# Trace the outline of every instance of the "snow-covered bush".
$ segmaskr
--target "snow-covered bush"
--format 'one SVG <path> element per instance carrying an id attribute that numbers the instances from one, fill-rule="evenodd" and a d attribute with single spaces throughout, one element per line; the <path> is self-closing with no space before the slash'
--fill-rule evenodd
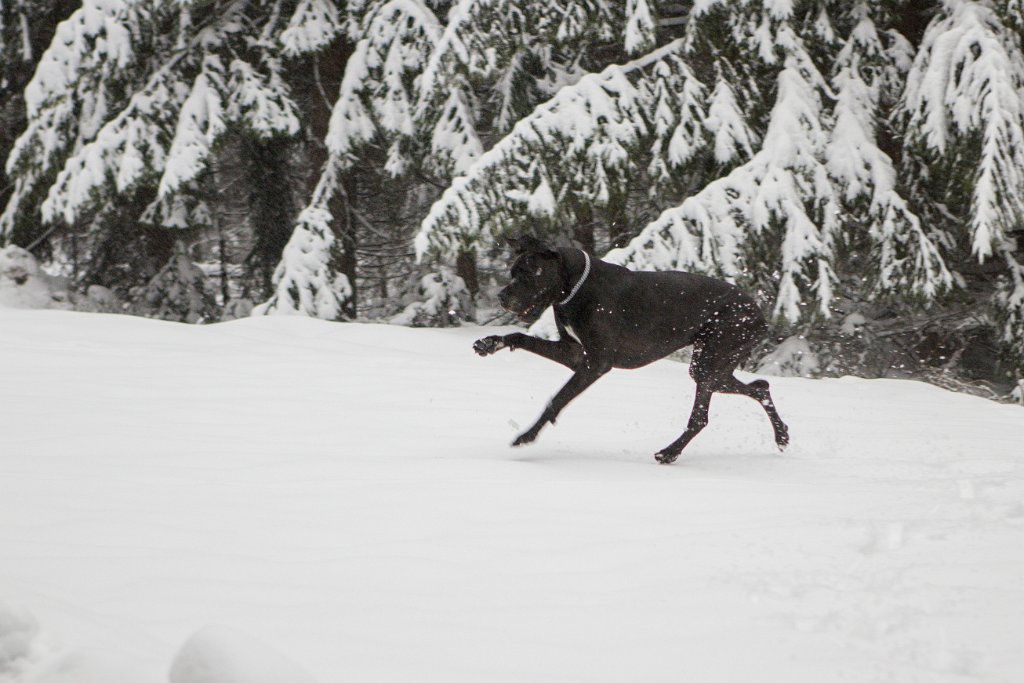
<path id="1" fill-rule="evenodd" d="M 411 301 L 402 312 L 390 319 L 390 323 L 418 327 L 439 327 L 458 326 L 461 321 L 473 319 L 473 303 L 463 279 L 454 274 L 450 269 L 443 268 L 436 272 L 429 273 L 421 277 L 411 296 L 416 298 Z"/>
<path id="2" fill-rule="evenodd" d="M 111 290 L 100 285 L 91 285 L 87 288 L 85 297 L 79 299 L 76 305 L 76 310 L 91 312 L 110 313 L 122 312 L 124 309 L 124 305 Z"/>
<path id="3" fill-rule="evenodd" d="M 48 308 L 53 300 L 48 277 L 40 271 L 38 262 L 31 253 L 17 246 L 8 246 L 0 250 L 0 305 L 18 308 Z"/>
<path id="4" fill-rule="evenodd" d="M 37 260 L 29 251 L 13 245 L 0 248 L 0 305 L 16 308 L 44 308 L 71 309 L 76 307 L 76 297 L 70 292 L 66 278 L 55 277 L 43 272 Z"/>
<path id="5" fill-rule="evenodd" d="M 815 377 L 820 367 L 820 361 L 808 342 L 803 336 L 792 336 L 786 339 L 773 350 L 762 358 L 757 367 L 757 372 L 770 375 L 789 377 Z"/>
<path id="6" fill-rule="evenodd" d="M 171 259 L 152 279 L 137 296 L 136 313 L 150 317 L 192 323 L 209 322 L 217 319 L 217 308 L 213 298 L 208 291 L 205 274 L 189 257 L 184 243 L 179 241 L 175 244 Z"/>
<path id="7" fill-rule="evenodd" d="M 244 298 L 230 300 L 224 307 L 220 319 L 225 321 L 248 317 L 253 314 L 254 305 L 251 300 Z"/>

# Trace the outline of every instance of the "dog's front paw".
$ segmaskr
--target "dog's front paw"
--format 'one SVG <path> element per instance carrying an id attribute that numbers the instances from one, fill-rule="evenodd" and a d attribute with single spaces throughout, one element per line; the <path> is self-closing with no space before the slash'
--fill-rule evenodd
<path id="1" fill-rule="evenodd" d="M 473 350 L 479 355 L 483 357 L 490 355 L 498 351 L 507 346 L 501 336 L 496 335 L 492 335 L 478 340 L 473 344 Z"/>

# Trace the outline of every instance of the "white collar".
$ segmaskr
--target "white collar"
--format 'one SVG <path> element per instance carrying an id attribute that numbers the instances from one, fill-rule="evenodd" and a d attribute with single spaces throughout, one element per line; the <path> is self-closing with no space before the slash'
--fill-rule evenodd
<path id="1" fill-rule="evenodd" d="M 570 302 L 578 292 L 588 277 L 591 269 L 591 261 L 587 251 L 582 251 L 585 261 L 585 267 L 582 276 L 572 289 L 566 298 L 559 302 L 559 305 L 564 305 Z"/>

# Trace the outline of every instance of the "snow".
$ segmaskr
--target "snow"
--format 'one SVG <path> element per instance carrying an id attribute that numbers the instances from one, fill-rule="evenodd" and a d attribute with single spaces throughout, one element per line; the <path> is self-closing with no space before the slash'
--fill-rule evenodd
<path id="1" fill-rule="evenodd" d="M 768 253 L 758 269 L 766 271 L 774 267 L 778 283 L 773 315 L 797 322 L 812 293 L 820 316 L 829 317 L 834 275 L 829 265 L 839 214 L 839 197 L 819 159 L 827 141 L 827 132 L 820 127 L 821 112 L 820 91 L 825 85 L 807 54 L 793 48 L 786 58 L 786 67 L 778 74 L 776 99 L 762 146 L 750 160 L 664 212 L 625 247 L 610 251 L 605 259 L 638 270 L 692 270 L 734 278 L 754 259 L 746 254 L 747 264 L 742 264 L 742 249 L 758 239 L 763 243 L 778 238 L 771 235 L 776 222 L 785 226 L 779 257 Z M 784 26 L 777 32 L 795 43 L 791 28 Z M 807 214 L 809 196 L 815 197 L 812 215 Z"/>
<path id="2" fill-rule="evenodd" d="M 327 0 L 300 0 L 288 23 L 287 28 L 281 32 L 280 39 L 286 55 L 293 56 L 314 52 L 327 46 L 341 30 L 337 7 Z"/>
<path id="3" fill-rule="evenodd" d="M 13 610 L 0 602 L 0 681 L 10 680 L 19 674 L 35 655 L 33 651 L 33 646 L 37 641 L 39 629 L 38 624 L 33 617 L 22 610 Z"/>
<path id="4" fill-rule="evenodd" d="M 610 175 L 620 187 L 633 169 L 629 150 L 646 137 L 653 143 L 652 174 L 664 176 L 676 171 L 704 144 L 704 89 L 680 56 L 685 46 L 681 39 L 629 63 L 609 66 L 603 72 L 588 74 L 572 85 L 563 88 L 515 125 L 512 131 L 477 158 L 463 175 L 454 179 L 427 214 L 414 241 L 420 260 L 432 249 L 453 259 L 460 246 L 471 243 L 480 248 L 493 244 L 497 235 L 521 218 L 524 209 L 547 216 L 549 207 L 564 214 L 561 202 L 548 203 L 547 194 L 556 199 L 570 193 L 590 199 L 597 207 L 608 203 Z M 647 117 L 654 118 L 654 135 L 648 130 Z M 548 190 L 544 190 L 536 175 L 541 171 Z M 647 69 L 652 73 L 650 85 L 642 77 Z M 544 159 L 559 159 L 558 167 Z M 531 206 L 522 206 L 524 197 Z"/>
<path id="5" fill-rule="evenodd" d="M 70 309 L 74 304 L 90 310 L 101 302 L 97 299 L 94 301 L 91 290 L 85 301 L 71 292 L 66 278 L 50 275 L 43 271 L 35 257 L 29 251 L 12 244 L 0 249 L 0 307 Z M 101 297 L 104 288 L 100 287 L 94 292 Z"/>
<path id="6" fill-rule="evenodd" d="M 651 9 L 648 5 L 647 0 L 627 0 L 627 18 L 624 42 L 624 47 L 627 54 L 637 55 L 655 48 L 656 43 L 655 29 L 656 31 L 655 21 Z"/>
<path id="7" fill-rule="evenodd" d="M 290 681 L 624 681 L 1014 681 L 1024 668 L 1020 637 L 1024 618 L 1024 411 L 919 383 L 893 380 L 771 378 L 773 393 L 794 438 L 790 450 L 779 455 L 760 407 L 741 396 L 715 396 L 710 424 L 672 467 L 655 465 L 652 454 L 682 431 L 694 390 L 685 365 L 670 361 L 608 375 L 581 397 L 528 449 L 507 447 L 567 377 L 566 369 L 522 351 L 478 359 L 469 344 L 495 328 L 412 329 L 271 315 L 204 327 L 98 314 L 0 309 L 3 408 L 0 412 L 0 625 L 0 679 L 6 683 L 197 683 L 202 661 L 230 682 L 234 671 L 290 672 Z"/>
<path id="8" fill-rule="evenodd" d="M 793 336 L 786 339 L 758 362 L 757 372 L 774 376 L 797 377 L 812 377 L 817 373 L 820 367 L 820 362 L 807 341 L 802 336 Z M 852 315 L 845 320 L 851 319 Z"/>
<path id="9" fill-rule="evenodd" d="M 44 308 L 50 304 L 52 296 L 51 288 L 47 277 L 40 269 L 37 261 L 28 251 L 14 245 L 0 248 L 0 306 L 19 308 Z"/>
<path id="10" fill-rule="evenodd" d="M 183 104 L 177 123 L 175 135 L 170 147 L 158 189 L 159 196 L 163 197 L 176 191 L 184 183 L 194 180 L 206 167 L 206 160 L 216 140 L 227 129 L 223 120 L 223 104 L 219 91 L 223 89 L 223 67 L 216 56 L 206 56 L 203 69 L 196 77 L 189 95 Z"/>
<path id="11" fill-rule="evenodd" d="M 908 137 L 955 161 L 957 138 L 966 139 L 969 146 L 973 136 L 981 136 L 980 157 L 973 179 L 971 229 L 972 233 L 972 251 L 981 261 L 1006 247 L 1008 229 L 1012 231 L 1024 206 L 1024 196 L 1019 189 L 1024 182 L 1020 169 L 1024 162 L 1024 110 L 1020 95 L 1024 82 L 1024 60 L 1020 56 L 1012 30 L 1001 23 L 996 11 L 982 3 L 948 0 L 944 5 L 944 11 L 930 23 L 908 76 L 900 114 L 907 119 Z"/>

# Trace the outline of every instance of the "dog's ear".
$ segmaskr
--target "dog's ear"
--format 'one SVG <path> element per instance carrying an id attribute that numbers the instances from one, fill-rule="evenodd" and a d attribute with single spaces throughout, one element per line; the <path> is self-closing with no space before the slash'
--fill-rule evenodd
<path id="1" fill-rule="evenodd" d="M 517 256 L 527 252 L 553 255 L 556 253 L 546 244 L 532 235 L 527 234 L 517 238 L 510 236 L 506 241 L 513 254 Z"/>

